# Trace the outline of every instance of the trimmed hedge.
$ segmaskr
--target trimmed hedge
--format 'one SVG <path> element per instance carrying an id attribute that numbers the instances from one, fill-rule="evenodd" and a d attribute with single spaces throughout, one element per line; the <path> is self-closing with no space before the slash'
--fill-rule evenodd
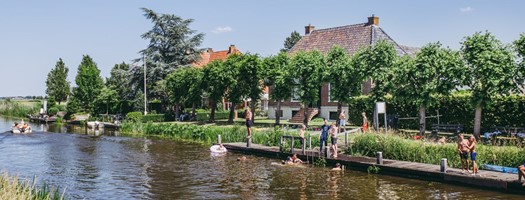
<path id="1" fill-rule="evenodd" d="M 483 108 L 481 122 L 481 128 L 482 132 L 490 130 L 491 127 L 498 126 L 521 127 L 525 127 L 525 96 L 512 95 L 510 96 L 501 96 L 495 98 L 492 104 Z M 473 126 L 475 110 L 470 100 L 470 94 L 456 94 L 446 97 L 440 97 L 437 104 L 427 108 L 427 116 L 436 116 L 438 110 L 440 115 L 440 123 L 445 124 L 464 124 L 466 132 L 473 132 Z M 349 105 L 349 114 L 348 118 L 350 123 L 360 125 L 362 122 L 361 112 L 365 111 L 370 122 L 372 121 L 373 108 L 374 104 L 367 96 L 361 96 L 353 99 Z M 417 105 L 405 104 L 393 101 L 391 97 L 386 97 L 387 110 L 387 114 L 397 114 L 399 118 L 412 117 L 418 117 L 418 111 L 419 107 Z M 398 128 L 407 129 L 418 129 L 419 119 L 413 119 L 409 120 L 398 120 Z M 437 118 L 427 118 L 426 123 L 428 131 L 432 124 L 437 122 Z M 378 121 L 383 122 L 383 114 Z"/>
<path id="2" fill-rule="evenodd" d="M 164 114 L 150 114 L 142 116 L 142 122 L 163 122 L 165 118 Z"/>
<path id="3" fill-rule="evenodd" d="M 140 112 L 130 112 L 126 114 L 126 121 L 133 122 L 138 122 L 142 120 L 142 118 L 143 114 Z"/>
<path id="4" fill-rule="evenodd" d="M 198 110 L 197 113 L 197 121 L 205 121 L 209 120 L 211 112 L 211 111 Z M 215 120 L 224 119 L 228 119 L 229 117 L 229 111 L 217 111 L 216 109 L 214 118 Z"/>

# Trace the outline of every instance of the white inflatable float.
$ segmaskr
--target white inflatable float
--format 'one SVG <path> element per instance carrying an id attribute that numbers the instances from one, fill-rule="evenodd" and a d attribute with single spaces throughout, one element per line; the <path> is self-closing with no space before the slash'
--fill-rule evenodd
<path id="1" fill-rule="evenodd" d="M 226 153 L 227 151 L 227 150 L 223 145 L 222 149 L 220 145 L 214 145 L 210 147 L 210 151 L 213 153 Z"/>

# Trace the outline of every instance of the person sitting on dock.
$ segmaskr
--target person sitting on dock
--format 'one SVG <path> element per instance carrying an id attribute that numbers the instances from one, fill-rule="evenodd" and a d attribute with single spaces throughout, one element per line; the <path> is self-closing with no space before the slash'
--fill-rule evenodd
<path id="1" fill-rule="evenodd" d="M 468 158 L 469 148 L 467 140 L 465 140 L 463 134 L 459 134 L 458 137 L 458 152 L 460 156 L 462 168 L 462 173 L 466 172 L 465 171 L 465 170 L 470 173 L 469 168 L 469 163 Z"/>
<path id="2" fill-rule="evenodd" d="M 478 171 L 478 167 L 476 162 L 476 158 L 477 154 L 475 148 L 476 150 L 476 141 L 474 136 L 471 136 L 468 141 L 469 141 L 468 145 L 469 145 L 468 147 L 470 151 L 470 155 L 472 163 L 473 170 L 473 174 L 476 175 Z"/>
<path id="3" fill-rule="evenodd" d="M 328 124 L 328 120 L 324 119 L 324 125 L 321 126 L 321 134 L 319 135 L 320 143 L 320 154 L 324 153 L 323 152 L 323 146 L 328 146 L 327 142 L 328 138 L 328 133 L 330 129 L 330 126 Z"/>
<path id="4" fill-rule="evenodd" d="M 525 179 L 525 164 L 523 165 L 518 166 L 518 180 L 521 184 L 522 177 L 524 177 Z M 523 183 L 522 186 L 525 186 L 525 183 Z"/>

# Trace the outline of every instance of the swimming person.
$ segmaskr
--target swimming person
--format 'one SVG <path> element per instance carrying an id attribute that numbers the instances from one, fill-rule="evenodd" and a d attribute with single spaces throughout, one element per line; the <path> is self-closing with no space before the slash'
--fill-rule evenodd
<path id="1" fill-rule="evenodd" d="M 477 154 L 475 150 L 476 148 L 476 141 L 474 136 L 470 137 L 468 141 L 469 141 L 468 146 L 469 144 L 470 155 L 472 163 L 473 170 L 473 174 L 476 175 L 478 171 L 478 167 L 476 162 L 476 158 Z"/>
<path id="2" fill-rule="evenodd" d="M 336 123 L 332 123 L 331 128 L 329 132 L 330 132 L 331 140 L 331 150 L 333 150 L 333 152 L 330 157 L 335 158 L 337 158 L 337 128 L 335 124 Z"/>
<path id="3" fill-rule="evenodd" d="M 462 173 L 466 172 L 464 171 L 470 172 L 469 169 L 469 164 L 468 155 L 469 151 L 468 144 L 467 140 L 465 140 L 463 134 L 459 134 L 458 137 L 458 151 L 461 161 L 462 169 Z"/>
<path id="4" fill-rule="evenodd" d="M 323 146 L 326 145 L 327 147 L 328 133 L 330 129 L 330 126 L 328 124 L 328 120 L 324 119 L 324 123 L 321 127 L 321 134 L 319 135 L 320 143 L 320 154 L 322 154 L 323 150 Z"/>
<path id="5" fill-rule="evenodd" d="M 342 169 L 342 165 L 340 163 L 336 163 L 336 164 L 335 168 L 332 168 L 333 171 L 341 171 Z"/>
<path id="6" fill-rule="evenodd" d="M 291 158 L 292 163 L 296 164 L 297 163 L 301 164 L 304 162 L 302 160 L 298 158 L 297 154 L 293 154 L 293 156 Z"/>

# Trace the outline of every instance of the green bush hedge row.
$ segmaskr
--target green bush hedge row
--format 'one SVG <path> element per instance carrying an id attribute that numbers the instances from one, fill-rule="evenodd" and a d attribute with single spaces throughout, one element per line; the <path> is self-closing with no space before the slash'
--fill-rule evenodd
<path id="1" fill-rule="evenodd" d="M 496 126 L 521 127 L 525 127 L 525 96 L 512 95 L 510 96 L 502 96 L 494 98 L 494 102 L 483 109 L 482 113 L 481 126 L 481 131 L 487 131 Z M 440 118 L 440 123 L 445 124 L 464 124 L 466 132 L 473 132 L 473 126 L 475 109 L 470 100 L 470 94 L 455 94 L 450 96 L 440 97 L 437 104 L 427 108 L 426 116 L 436 116 L 439 110 Z M 362 96 L 353 99 L 349 104 L 349 114 L 348 118 L 350 123 L 360 125 L 362 122 L 361 112 L 366 111 L 370 123 L 372 120 L 373 109 L 374 103 L 367 96 Z M 418 117 L 418 113 L 419 107 L 416 105 L 406 104 L 394 101 L 391 97 L 386 97 L 387 114 L 397 114 L 399 118 L 410 117 Z M 398 128 L 418 129 L 419 119 L 411 119 L 409 120 L 398 120 Z M 429 130 L 432 124 L 437 122 L 437 118 L 427 118 L 427 130 Z M 380 115 L 380 122 L 384 121 L 383 115 Z"/>
<path id="2" fill-rule="evenodd" d="M 200 121 L 205 121 L 209 120 L 211 112 L 212 111 L 206 110 L 198 110 L 197 113 L 197 120 Z M 217 111 L 216 110 L 214 119 L 216 120 L 223 119 L 228 119 L 229 117 L 229 111 Z"/>

